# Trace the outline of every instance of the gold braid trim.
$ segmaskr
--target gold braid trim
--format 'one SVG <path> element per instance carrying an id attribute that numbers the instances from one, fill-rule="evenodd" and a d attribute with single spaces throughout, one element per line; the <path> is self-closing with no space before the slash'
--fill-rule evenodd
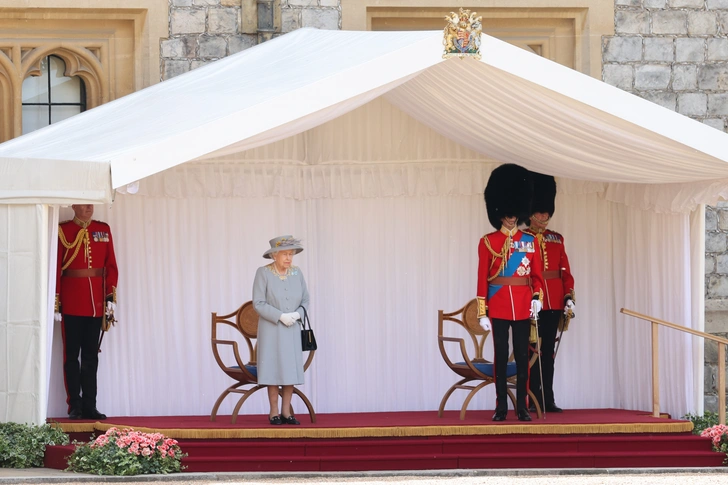
<path id="1" fill-rule="evenodd" d="M 483 317 L 487 315 L 487 304 L 484 297 L 477 296 L 477 307 L 478 311 L 477 318 L 479 318 Z"/>
<path id="2" fill-rule="evenodd" d="M 81 243 L 82 241 L 87 248 L 89 243 L 89 237 L 87 228 L 83 227 L 77 235 L 72 244 L 68 242 L 61 226 L 59 224 L 59 237 L 63 246 L 68 250 L 73 248 L 74 251 L 70 258 L 64 263 L 61 269 L 62 271 L 68 268 L 77 256 L 81 247 Z"/>
<path id="3" fill-rule="evenodd" d="M 177 439 L 196 439 L 287 438 L 351 438 L 374 437 L 397 437 L 414 436 L 421 437 L 444 436 L 473 436 L 523 434 L 532 435 L 632 434 L 637 433 L 685 433 L 693 430 L 693 423 L 689 421 L 669 421 L 667 415 L 662 414 L 658 419 L 653 418 L 649 421 L 628 423 L 547 424 L 542 424 L 470 425 L 466 426 L 452 425 L 422 426 L 372 426 L 352 428 L 332 427 L 327 428 L 290 426 L 284 429 L 259 428 L 179 428 L 143 427 L 130 424 L 126 421 L 116 422 L 112 419 L 104 422 L 51 422 L 52 427 L 61 429 L 65 432 L 103 433 L 112 427 L 129 428 L 142 432 L 159 432 L 170 438 Z M 446 411 L 446 416 L 453 411 Z"/>
<path id="4" fill-rule="evenodd" d="M 501 260 L 500 265 L 498 271 L 494 275 L 487 278 L 487 281 L 490 282 L 500 275 L 503 271 L 506 263 L 507 255 L 511 245 L 511 237 L 509 234 L 506 239 L 500 252 L 495 252 L 491 246 L 487 237 L 483 235 L 483 239 L 486 247 L 490 252 L 494 259 L 491 264 L 491 269 L 495 262 L 495 258 L 500 258 Z"/>

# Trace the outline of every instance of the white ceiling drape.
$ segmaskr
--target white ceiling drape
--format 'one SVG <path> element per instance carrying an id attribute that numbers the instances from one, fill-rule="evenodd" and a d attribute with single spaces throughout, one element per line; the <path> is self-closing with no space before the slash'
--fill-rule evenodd
<path id="1" fill-rule="evenodd" d="M 190 161 L 230 156 L 241 157 L 243 152 L 304 134 L 305 165 L 325 161 L 339 165 L 355 161 L 329 150 L 338 134 L 355 142 L 349 151 L 365 163 L 375 163 L 378 149 L 393 163 L 431 159 L 426 128 L 464 156 L 519 163 L 530 169 L 570 179 L 611 184 L 651 184 L 651 190 L 637 189 L 644 199 L 639 205 L 664 211 L 691 210 L 699 203 L 713 203 L 723 190 L 705 188 L 718 180 L 722 186 L 728 179 L 728 136 L 724 133 L 492 37 L 483 36 L 483 60 L 441 59 L 441 32 L 361 32 L 302 29 L 0 145 L 0 157 L 55 160 L 55 168 L 41 175 L 52 181 L 56 171 L 76 173 L 77 168 L 63 160 L 111 164 L 111 187 L 118 188 Z M 403 118 L 407 128 L 390 127 L 401 134 L 399 140 L 387 130 L 387 122 L 393 123 Z M 610 187 L 611 194 L 625 193 L 623 200 L 635 199 L 630 189 Z M 99 201 L 110 202 L 112 195 L 109 190 Z M 669 197 L 680 197 L 678 203 L 665 203 Z M 392 108 L 378 100 L 383 95 Z M 77 184 L 85 187 L 89 182 L 82 179 Z M 452 161 L 460 158 L 446 157 L 439 160 Z M 676 184 L 663 190 L 660 184 Z"/>

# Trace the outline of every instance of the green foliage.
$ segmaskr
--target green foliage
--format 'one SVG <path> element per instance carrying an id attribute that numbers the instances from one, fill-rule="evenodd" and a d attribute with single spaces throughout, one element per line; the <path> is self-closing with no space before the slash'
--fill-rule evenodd
<path id="1" fill-rule="evenodd" d="M 705 414 L 701 416 L 690 414 L 685 415 L 682 419 L 690 420 L 693 424 L 693 434 L 700 435 L 705 429 L 710 428 L 718 424 L 719 419 L 717 413 L 709 412 L 705 412 Z"/>
<path id="2" fill-rule="evenodd" d="M 68 436 L 59 428 L 52 427 L 49 423 L 41 426 L 13 423 L 0 423 L 0 468 L 19 468 L 42 467 L 46 445 L 63 445 L 68 444 Z"/>
<path id="3" fill-rule="evenodd" d="M 107 475 L 165 474 L 182 471 L 181 460 L 187 455 L 183 453 L 175 440 L 164 437 L 161 433 L 144 433 L 126 429 L 111 428 L 104 434 L 85 444 L 77 444 L 76 449 L 68 461 L 70 471 Z"/>

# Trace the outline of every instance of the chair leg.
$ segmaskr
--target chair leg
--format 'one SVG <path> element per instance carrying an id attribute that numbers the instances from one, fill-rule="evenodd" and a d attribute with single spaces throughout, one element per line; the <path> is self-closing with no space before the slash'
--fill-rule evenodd
<path id="1" fill-rule="evenodd" d="M 226 397 L 233 391 L 239 387 L 245 384 L 239 384 L 239 383 L 231 386 L 224 390 L 219 397 L 216 402 L 211 413 L 210 421 L 216 421 L 216 416 L 220 406 Z"/>
<path id="2" fill-rule="evenodd" d="M 490 381 L 484 381 L 474 388 L 468 395 L 465 400 L 461 409 L 460 420 L 464 420 L 468 404 L 478 391 L 487 385 L 493 383 Z"/>
<path id="3" fill-rule="evenodd" d="M 310 418 L 312 423 L 316 423 L 316 416 L 312 405 L 306 396 L 301 391 L 294 387 L 293 392 L 303 401 L 307 408 L 309 413 Z M 290 411 L 293 416 L 293 408 L 291 403 L 291 407 Z"/>
<path id="4" fill-rule="evenodd" d="M 538 419 L 541 419 L 543 415 L 538 399 L 536 399 L 536 397 L 533 392 L 529 389 L 528 394 L 530 398 L 534 404 L 536 408 L 537 414 Z"/>
<path id="5" fill-rule="evenodd" d="M 243 404 L 252 394 L 267 386 L 261 385 L 257 385 L 244 393 L 236 405 L 233 412 L 231 422 L 233 424 L 237 423 L 236 422 L 239 411 Z"/>
<path id="6" fill-rule="evenodd" d="M 441 401 L 438 411 L 438 417 L 441 418 L 443 417 L 444 409 L 449 398 L 456 389 L 460 386 L 474 379 L 465 378 L 455 383 L 447 392 L 446 392 Z"/>
<path id="7" fill-rule="evenodd" d="M 513 406 L 513 409 L 516 410 L 518 409 L 517 404 L 516 396 L 515 395 L 510 388 L 507 388 L 507 392 Z"/>

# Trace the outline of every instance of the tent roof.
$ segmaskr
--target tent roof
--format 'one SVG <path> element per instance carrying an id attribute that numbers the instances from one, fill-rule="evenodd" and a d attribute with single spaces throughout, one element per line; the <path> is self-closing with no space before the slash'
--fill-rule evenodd
<path id="1" fill-rule="evenodd" d="M 441 32 L 363 32 L 302 29 L 0 145 L 0 158 L 16 170 L 33 166 L 26 159 L 55 160 L 36 182 L 50 195 L 61 172 L 76 173 L 80 194 L 106 192 L 96 200 L 109 202 L 112 190 L 188 161 L 225 156 L 289 138 L 337 118 L 381 96 L 404 113 L 448 139 L 491 160 L 519 163 L 529 168 L 569 179 L 626 184 L 676 184 L 672 191 L 690 189 L 696 203 L 721 195 L 728 179 L 728 135 L 597 80 L 486 35 L 482 39 L 483 60 L 442 60 Z M 78 162 L 99 162 L 110 165 L 112 183 L 105 185 L 87 174 L 88 164 Z M 11 200 L 26 188 L 20 183 L 0 182 L 0 200 Z M 328 160 L 347 164 L 351 160 Z"/>

